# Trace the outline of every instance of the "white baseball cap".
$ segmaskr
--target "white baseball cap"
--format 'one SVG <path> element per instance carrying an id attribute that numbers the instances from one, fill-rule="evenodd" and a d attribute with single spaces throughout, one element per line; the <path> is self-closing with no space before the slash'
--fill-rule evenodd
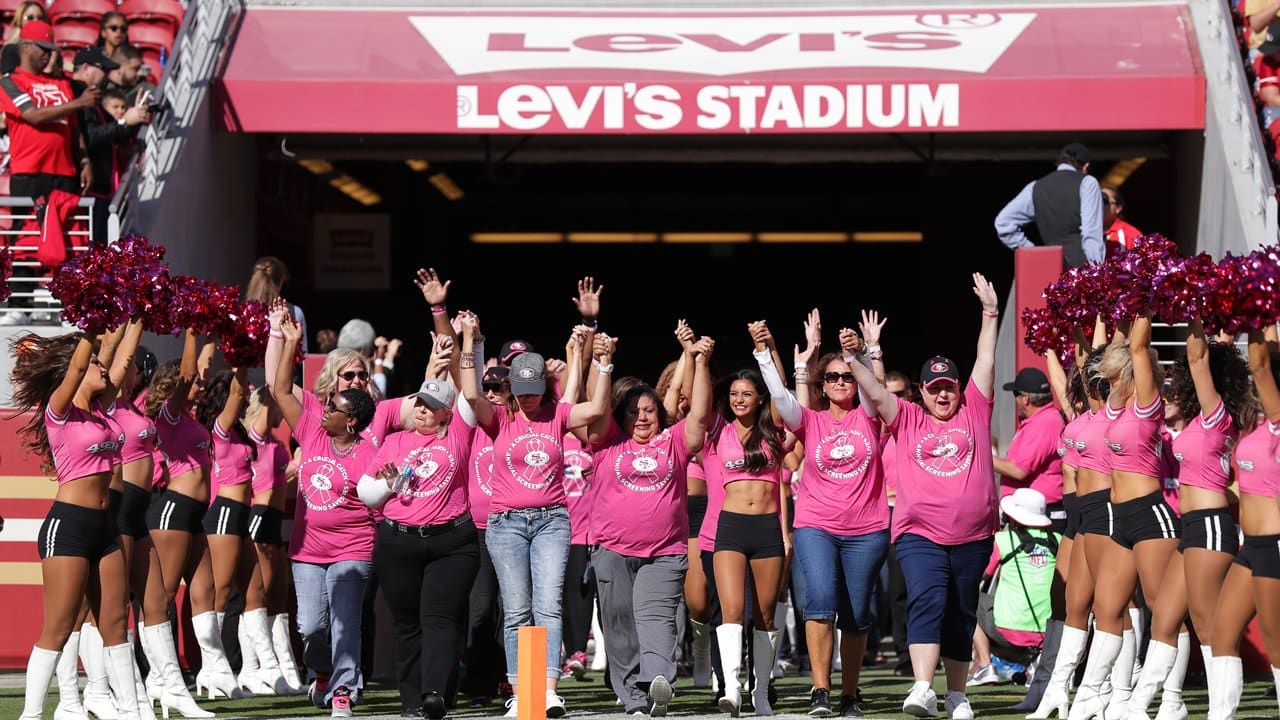
<path id="1" fill-rule="evenodd" d="M 1026 527 L 1041 528 L 1050 527 L 1053 523 L 1046 513 L 1046 500 L 1044 495 L 1039 491 L 1029 488 L 1020 488 L 1000 500 L 1000 509 L 1005 515 L 1015 522 Z"/>

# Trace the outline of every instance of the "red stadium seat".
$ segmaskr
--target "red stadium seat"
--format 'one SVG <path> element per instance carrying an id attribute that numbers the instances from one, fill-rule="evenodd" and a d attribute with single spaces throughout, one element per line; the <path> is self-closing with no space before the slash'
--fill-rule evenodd
<path id="1" fill-rule="evenodd" d="M 18 5 L 21 4 L 22 0 L 0 0 L 0 19 L 2 19 L 7 23 L 13 19 L 16 13 Z"/>
<path id="2" fill-rule="evenodd" d="M 110 0 L 57 0 L 49 6 L 48 11 L 51 22 L 55 25 L 65 20 L 91 20 L 97 23 L 107 13 L 116 10 L 115 3 Z"/>
<path id="3" fill-rule="evenodd" d="M 174 39 L 174 32 L 168 25 L 148 22 L 130 23 L 128 34 L 129 43 L 143 50 L 153 50 L 158 53 L 162 47 L 166 53 L 171 53 Z"/>
<path id="4" fill-rule="evenodd" d="M 123 13 L 131 23 L 138 21 L 163 22 L 171 26 L 173 33 L 178 32 L 186 9 L 178 0 L 125 0 L 119 7 L 119 11 Z"/>
<path id="5" fill-rule="evenodd" d="M 146 79 L 153 84 L 158 84 L 164 69 L 161 64 L 158 51 L 149 48 L 142 51 L 144 65 L 150 68 L 150 73 Z"/>
<path id="6" fill-rule="evenodd" d="M 75 23 L 63 23 L 54 27 L 55 42 L 63 49 L 76 49 L 91 46 L 97 41 L 99 34 L 96 24 L 92 25 Z"/>

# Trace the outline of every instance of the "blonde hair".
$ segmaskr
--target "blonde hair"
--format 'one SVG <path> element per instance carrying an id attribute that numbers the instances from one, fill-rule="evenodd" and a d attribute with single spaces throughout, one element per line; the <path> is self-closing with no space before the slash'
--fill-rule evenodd
<path id="1" fill-rule="evenodd" d="M 665 398 L 666 394 L 673 382 L 677 382 L 675 374 L 679 361 L 671 361 L 665 366 L 660 375 L 655 389 L 661 398 Z"/>
<path id="2" fill-rule="evenodd" d="M 242 423 L 247 428 L 253 428 L 256 421 L 260 413 L 266 411 L 267 407 L 263 399 L 270 390 L 264 386 L 256 390 L 249 395 Z"/>
<path id="3" fill-rule="evenodd" d="M 48 23 L 48 14 L 43 4 L 29 0 L 19 4 L 16 9 L 13 22 L 10 27 L 10 33 L 4 44 L 14 44 L 18 42 L 21 29 L 25 23 L 25 15 L 29 9 L 33 7 L 38 9 Z"/>
<path id="4" fill-rule="evenodd" d="M 258 300 L 266 305 L 279 296 L 281 288 L 289 280 L 289 275 L 286 265 L 278 258 L 271 256 L 266 256 L 259 259 L 254 265 L 252 274 L 245 289 L 245 300 Z"/>
<path id="5" fill-rule="evenodd" d="M 337 374 L 344 367 L 354 361 L 358 361 L 365 372 L 370 374 L 370 379 L 367 385 L 367 392 L 375 402 L 381 399 L 372 380 L 372 370 L 370 360 L 359 352 L 351 349 L 339 348 L 329 353 L 314 383 L 313 390 L 316 397 L 322 400 L 329 397 L 336 387 L 338 378 Z"/>
<path id="6" fill-rule="evenodd" d="M 1117 344 L 1108 346 L 1096 370 L 1110 383 L 1110 393 L 1127 399 L 1132 397 L 1134 390 L 1134 380 L 1133 359 L 1130 348 L 1126 345 Z M 1163 385 L 1164 372 L 1154 348 L 1147 348 L 1147 353 L 1153 369 L 1155 386 L 1159 387 Z"/>

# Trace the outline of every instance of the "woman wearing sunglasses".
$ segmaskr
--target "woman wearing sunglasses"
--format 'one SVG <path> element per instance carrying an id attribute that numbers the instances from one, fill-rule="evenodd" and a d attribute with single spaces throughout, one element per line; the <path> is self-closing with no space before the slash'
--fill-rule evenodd
<path id="1" fill-rule="evenodd" d="M 357 482 L 378 451 L 375 442 L 364 434 L 375 414 L 374 402 L 367 389 L 347 388 L 328 395 L 325 404 L 300 402 L 293 392 L 293 359 L 301 340 L 301 327 L 287 314 L 273 320 L 272 341 L 282 341 L 282 354 L 291 361 L 277 363 L 271 392 L 302 451 L 297 474 L 299 495 L 289 547 L 298 607 L 298 628 L 303 639 L 305 664 L 318 675 L 312 702 L 322 707 L 331 705 L 333 717 L 350 717 L 352 700 L 363 688 L 360 660 L 363 595 L 370 571 L 374 539 L 374 526 L 371 514 L 357 496 Z"/>
<path id="2" fill-rule="evenodd" d="M 43 6 L 39 2 L 29 1 L 20 3 L 16 9 L 13 22 L 3 48 L 0 52 L 0 74 L 10 74 L 20 65 L 19 40 L 22 27 L 27 23 L 38 20 L 44 22 L 49 22 L 47 14 Z M 44 70 L 47 74 L 62 75 L 62 56 L 58 53 L 51 53 L 49 61 Z"/>
<path id="3" fill-rule="evenodd" d="M 893 408 L 897 399 L 878 383 L 872 363 L 881 359 L 879 336 L 883 324 L 875 314 L 863 313 L 862 329 L 867 339 L 864 344 L 850 329 L 841 332 L 844 354 L 830 353 L 818 359 L 816 380 L 809 384 L 809 365 L 818 343 L 812 342 L 805 352 L 796 352 L 797 393 L 803 401 L 812 397 L 815 409 L 803 406 L 787 389 L 769 351 L 758 340 L 755 356 L 768 387 L 774 415 L 806 448 L 800 485 L 805 489 L 795 500 L 795 554 L 807 589 L 803 616 L 813 678 L 809 715 L 830 716 L 830 668 L 834 639 L 833 627 L 838 616 L 847 646 L 840 649 L 854 661 L 844 663 L 839 714 L 855 711 L 859 671 L 870 625 L 870 603 L 875 581 L 887 552 L 889 519 L 883 471 L 878 450 L 881 442 L 880 407 Z M 760 640 L 756 646 L 756 655 L 771 648 Z M 807 327 L 816 326 L 817 314 L 811 314 Z"/>
<path id="4" fill-rule="evenodd" d="M 123 45 L 128 44 L 128 23 L 126 17 L 121 12 L 114 11 L 104 14 L 100 22 L 100 33 L 96 44 L 108 58 L 112 57 L 116 49 Z"/>

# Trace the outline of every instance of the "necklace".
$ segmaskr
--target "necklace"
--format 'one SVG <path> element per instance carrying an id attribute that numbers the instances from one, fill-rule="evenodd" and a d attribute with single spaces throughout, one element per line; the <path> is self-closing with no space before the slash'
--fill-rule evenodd
<path id="1" fill-rule="evenodd" d="M 340 449 L 338 446 L 335 438 L 330 437 L 330 442 L 332 450 L 337 457 L 347 457 L 352 453 L 358 444 L 359 440 L 357 437 L 357 440 L 345 449 Z"/>

